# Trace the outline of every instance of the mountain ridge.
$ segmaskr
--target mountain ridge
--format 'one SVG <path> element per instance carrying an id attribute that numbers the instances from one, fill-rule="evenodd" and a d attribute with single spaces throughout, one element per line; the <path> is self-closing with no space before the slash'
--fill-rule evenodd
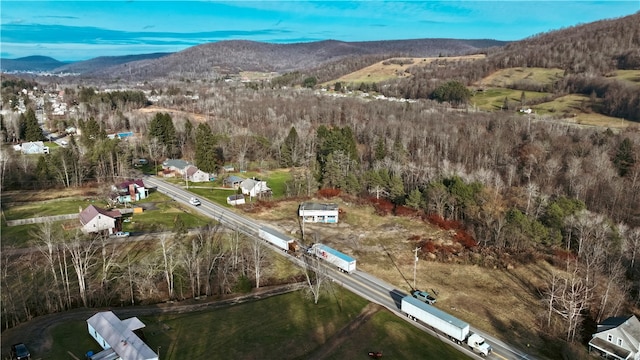
<path id="1" fill-rule="evenodd" d="M 22 59 L 1 59 L 3 71 L 48 71 L 54 73 L 75 73 L 91 77 L 127 77 L 136 78 L 169 76 L 187 73 L 210 74 L 236 73 L 243 71 L 285 72 L 318 66 L 328 62 L 351 56 L 374 55 L 387 54 L 391 56 L 417 56 L 459 55 L 471 52 L 476 52 L 489 47 L 504 46 L 509 42 L 487 39 L 456 39 L 430 38 L 428 39 L 388 40 L 357 42 L 349 42 L 330 40 L 302 43 L 278 44 L 245 40 L 228 40 L 197 45 L 174 53 L 159 53 L 121 56 L 115 57 L 99 57 L 84 61 L 69 63 L 63 63 L 51 58 L 47 61 L 37 65 L 32 61 L 23 62 Z"/>

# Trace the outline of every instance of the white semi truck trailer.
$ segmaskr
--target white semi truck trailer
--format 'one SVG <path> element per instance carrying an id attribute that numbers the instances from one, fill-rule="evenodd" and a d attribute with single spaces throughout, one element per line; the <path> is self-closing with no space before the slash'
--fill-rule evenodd
<path id="1" fill-rule="evenodd" d="M 469 324 L 459 319 L 417 299 L 411 296 L 406 296 L 401 301 L 401 310 L 410 318 L 415 321 L 418 320 L 447 336 L 453 341 L 459 344 L 466 343 L 474 352 L 478 353 L 482 356 L 486 356 L 491 353 L 492 349 L 480 335 L 470 332 Z"/>
<path id="2" fill-rule="evenodd" d="M 347 255 L 340 252 L 326 245 L 317 243 L 313 245 L 309 248 L 308 252 L 325 261 L 336 266 L 340 271 L 347 273 L 351 273 L 356 270 L 356 260 Z"/>

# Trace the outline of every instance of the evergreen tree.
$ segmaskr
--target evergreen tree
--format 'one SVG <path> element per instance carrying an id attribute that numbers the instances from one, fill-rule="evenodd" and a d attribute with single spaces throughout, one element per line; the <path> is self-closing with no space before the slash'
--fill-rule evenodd
<path id="1" fill-rule="evenodd" d="M 394 175 L 389 178 L 388 186 L 389 196 L 392 202 L 396 204 L 403 204 L 404 202 L 405 193 L 404 184 L 401 177 L 396 175 Z"/>
<path id="2" fill-rule="evenodd" d="M 455 105 L 466 104 L 471 97 L 471 91 L 465 87 L 461 82 L 457 81 L 450 81 L 446 83 L 437 87 L 433 92 L 431 96 L 434 99 L 440 102 L 447 102 L 451 103 Z"/>
<path id="3" fill-rule="evenodd" d="M 41 141 L 45 140 L 42 129 L 38 123 L 34 110 L 32 108 L 28 108 L 26 112 L 20 115 L 20 124 L 24 124 L 24 135 L 23 139 L 26 141 Z"/>
<path id="4" fill-rule="evenodd" d="M 347 176 L 344 187 L 345 191 L 349 194 L 354 195 L 358 195 L 362 190 L 362 183 L 361 185 L 360 180 L 358 177 L 355 173 L 356 172 L 352 172 L 347 175 Z"/>
<path id="5" fill-rule="evenodd" d="M 97 141 L 102 140 L 107 138 L 106 132 L 98 122 L 91 116 L 87 121 L 80 121 L 79 126 L 82 131 L 80 141 L 83 145 L 89 149 L 93 148 L 94 145 Z"/>
<path id="6" fill-rule="evenodd" d="M 408 197 L 406 201 L 406 205 L 411 208 L 418 210 L 418 209 L 422 208 L 423 204 L 423 201 L 422 194 L 419 189 L 415 189 L 410 192 Z"/>
<path id="7" fill-rule="evenodd" d="M 620 176 L 624 177 L 634 165 L 636 161 L 632 142 L 629 138 L 625 138 L 619 145 L 615 155 L 613 161 L 617 168 Z"/>
<path id="8" fill-rule="evenodd" d="M 177 140 L 176 131 L 171 116 L 167 113 L 156 113 L 156 114 L 149 124 L 149 136 L 151 139 L 156 138 L 165 147 L 167 154 L 171 157 L 179 157 L 179 150 L 177 147 Z"/>
<path id="9" fill-rule="evenodd" d="M 379 161 L 383 160 L 387 156 L 387 152 L 385 143 L 383 138 L 381 137 L 377 140 L 374 152 L 374 159 Z"/>
<path id="10" fill-rule="evenodd" d="M 205 123 L 200 123 L 196 129 L 195 142 L 195 166 L 205 172 L 212 173 L 216 171 L 217 167 L 214 150 L 215 146 L 215 140 L 209 125 Z"/>
<path id="11" fill-rule="evenodd" d="M 287 137 L 286 137 L 281 146 L 281 154 L 280 163 L 282 167 L 286 167 L 299 166 L 300 164 L 299 153 L 301 145 L 296 129 L 292 126 Z"/>

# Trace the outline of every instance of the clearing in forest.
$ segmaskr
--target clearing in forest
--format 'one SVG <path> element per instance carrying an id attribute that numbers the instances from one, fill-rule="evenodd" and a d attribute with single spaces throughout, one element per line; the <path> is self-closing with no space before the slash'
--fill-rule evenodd
<path id="1" fill-rule="evenodd" d="M 408 77 L 411 75 L 407 71 L 410 67 L 419 66 L 425 66 L 435 61 L 451 62 L 460 61 L 474 61 L 486 57 L 483 53 L 474 55 L 447 57 L 423 57 L 415 58 L 407 57 L 387 59 L 328 82 L 323 85 L 333 84 L 337 82 L 348 84 L 373 83 L 399 78 Z"/>

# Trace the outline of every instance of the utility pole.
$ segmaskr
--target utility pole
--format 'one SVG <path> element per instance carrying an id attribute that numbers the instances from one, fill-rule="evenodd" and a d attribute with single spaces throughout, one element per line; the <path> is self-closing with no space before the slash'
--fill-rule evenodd
<path id="1" fill-rule="evenodd" d="M 305 217 L 304 206 L 304 202 L 302 202 L 300 208 L 301 206 L 302 220 L 301 218 L 302 224 L 301 223 L 302 232 L 302 240 L 304 244 L 305 242 Z"/>
<path id="2" fill-rule="evenodd" d="M 414 291 L 416 288 L 416 275 L 418 259 L 417 252 L 421 249 L 417 247 L 413 250 L 414 254 L 414 272 L 413 287 Z"/>

